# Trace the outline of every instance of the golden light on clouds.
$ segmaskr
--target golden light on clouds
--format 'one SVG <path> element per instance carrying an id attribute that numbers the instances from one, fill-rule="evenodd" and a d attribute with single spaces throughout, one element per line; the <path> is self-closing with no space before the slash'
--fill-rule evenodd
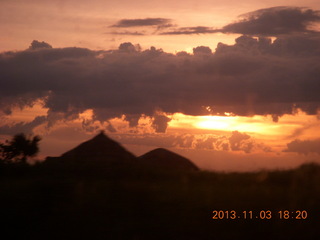
<path id="1" fill-rule="evenodd" d="M 145 0 L 134 2 L 128 0 L 109 2 L 98 0 L 43 1 L 31 0 L 26 3 L 7 0 L 0 2 L 1 57 L 0 96 L 0 142 L 17 133 L 38 134 L 43 137 L 43 155 L 62 153 L 67 145 L 77 144 L 102 130 L 122 144 L 144 147 L 158 147 L 179 149 L 194 152 L 194 160 L 206 156 L 215 162 L 223 159 L 231 168 L 238 160 L 244 162 L 250 154 L 252 162 L 261 160 L 266 165 L 278 165 L 269 161 L 279 155 L 279 159 L 300 159 L 301 154 L 308 155 L 305 160 L 319 159 L 320 126 L 318 78 L 319 72 L 319 1 L 312 0 L 300 1 L 281 2 L 274 0 L 264 3 L 251 0 L 239 1 L 230 0 L 214 2 L 210 1 L 170 1 L 152 2 Z M 35 99 L 44 99 L 35 103 Z M 263 159 L 268 154 L 268 161 Z M 234 162 L 227 162 L 234 157 Z"/>
<path id="2" fill-rule="evenodd" d="M 214 129 L 221 130 L 230 128 L 232 124 L 232 121 L 233 119 L 229 117 L 213 116 L 203 116 L 205 117 L 200 117 L 199 122 L 198 122 L 193 125 L 197 128 L 210 129 Z"/>
<path id="3" fill-rule="evenodd" d="M 288 141 L 288 139 L 294 139 L 298 137 L 313 139 L 317 138 L 319 136 L 320 130 L 317 117 L 313 115 L 309 115 L 299 110 L 296 114 L 292 115 L 286 114 L 279 118 L 278 122 L 274 122 L 271 115 L 263 116 L 256 115 L 252 117 L 236 116 L 190 116 L 179 113 L 174 114 L 170 117 L 173 119 L 169 122 L 169 129 L 183 129 L 192 133 L 202 133 L 207 132 L 208 134 L 217 132 L 219 133 L 236 131 L 243 132 L 276 146 L 279 145 L 283 147 Z"/>
<path id="4" fill-rule="evenodd" d="M 161 113 L 169 119 L 167 128 L 165 133 L 157 133 L 153 127 L 153 119 L 148 116 L 141 116 L 137 122 L 137 126 L 130 126 L 125 115 L 102 122 L 95 120 L 94 109 L 87 109 L 74 118 L 67 120 L 59 120 L 59 115 L 52 126 L 48 127 L 47 123 L 43 123 L 35 128 L 32 132 L 46 137 L 50 141 L 55 143 L 55 148 L 62 152 L 66 149 L 60 147 L 54 136 L 65 129 L 73 129 L 75 135 L 78 131 L 79 137 L 84 140 L 101 129 L 105 129 L 107 133 L 119 141 L 129 141 L 129 145 L 137 142 L 141 144 L 168 144 L 177 144 L 176 149 L 180 149 L 200 151 L 204 146 L 208 159 L 210 155 L 210 151 L 227 152 L 231 154 L 225 156 L 242 156 L 246 159 L 250 155 L 254 160 L 254 154 L 267 155 L 272 159 L 279 154 L 283 157 L 285 156 L 296 159 L 294 153 L 283 152 L 287 147 L 288 142 L 294 141 L 296 139 L 317 139 L 320 133 L 319 121 L 316 115 L 308 115 L 304 112 L 299 110 L 294 114 L 290 115 L 284 115 L 279 118 L 278 122 L 274 122 L 271 115 L 262 116 L 258 115 L 250 117 L 240 116 L 236 116 L 231 113 L 225 113 L 225 116 L 216 116 L 212 115 L 204 116 L 193 116 L 180 113 L 171 114 Z M 44 108 L 42 102 L 38 102 L 32 107 L 27 107 L 23 109 L 15 108 L 11 115 L 3 117 L 2 125 L 6 124 L 10 126 L 31 124 L 37 117 L 46 116 L 48 109 Z M 232 145 L 232 140 L 236 136 L 241 138 L 238 143 L 241 150 L 232 151 L 232 146 L 236 150 L 238 145 Z M 54 150 L 44 146 L 44 151 L 52 154 Z M 77 139 L 73 139 L 68 142 L 68 146 L 73 144 L 77 144 Z M 229 144 L 228 149 L 224 149 L 223 144 Z M 317 155 L 313 154 L 312 158 L 317 160 Z M 142 140 L 146 137 L 151 139 L 150 140 Z M 254 147 L 250 148 L 250 144 L 254 144 Z M 45 157 L 45 152 L 40 155 Z M 249 153 L 244 151 L 248 148 Z M 55 117 L 54 114 L 48 118 Z M 306 156 L 302 159 L 309 159 Z M 212 139 L 216 139 L 212 143 Z M 263 163 L 267 166 L 267 162 Z"/>
<path id="5" fill-rule="evenodd" d="M 93 115 L 93 111 L 92 109 L 88 109 L 83 112 L 79 114 L 79 119 L 84 120 L 92 120 Z"/>
<path id="6" fill-rule="evenodd" d="M 169 124 L 170 127 L 177 128 L 183 128 L 187 127 L 190 128 L 211 130 L 228 131 L 238 131 L 252 133 L 271 135 L 284 134 L 280 132 L 279 133 L 279 129 L 284 127 L 280 125 L 282 124 L 272 122 L 271 116 L 256 116 L 252 117 L 232 116 L 187 116 L 180 113 L 172 115 L 172 120 Z M 294 127 L 294 124 L 286 124 L 292 126 L 290 127 Z"/>
<path id="7" fill-rule="evenodd" d="M 235 116 L 231 113 L 225 113 L 225 116 L 215 116 L 211 115 L 205 116 L 192 116 L 179 113 L 165 115 L 171 120 L 168 123 L 168 130 L 173 130 L 184 129 L 193 133 L 199 131 L 208 131 L 209 134 L 211 131 L 226 132 L 238 131 L 261 137 L 265 139 L 274 139 L 274 137 L 286 139 L 292 137 L 296 137 L 300 134 L 312 139 L 317 137 L 320 131 L 317 116 L 307 114 L 299 109 L 294 115 L 287 114 L 280 117 L 278 122 L 274 122 L 271 115 L 262 116 L 256 115 L 251 117 L 243 116 Z M 43 107 L 43 103 L 39 101 L 31 107 L 25 107 L 24 109 L 16 108 L 13 110 L 11 115 L 5 116 L 2 117 L 2 122 L 10 123 L 12 124 L 22 122 L 27 123 L 32 121 L 37 116 L 46 116 L 48 109 Z M 88 109 L 79 114 L 77 118 L 72 120 L 75 123 L 81 123 L 94 124 L 99 128 L 99 124 L 94 119 L 94 112 L 92 109 Z M 100 124 L 100 127 L 111 124 L 119 131 L 123 132 L 128 130 L 129 127 L 124 115 L 120 118 L 110 119 L 107 124 Z M 152 128 L 150 125 L 152 122 L 152 118 L 145 116 L 141 116 L 135 129 L 140 129 L 140 132 L 152 132 Z M 146 127 L 145 131 L 141 130 Z"/>
<path id="8" fill-rule="evenodd" d="M 16 107 L 12 109 L 12 113 L 9 115 L 4 116 L 4 119 L 9 122 L 28 122 L 32 121 L 35 117 L 35 116 L 39 116 L 46 115 L 48 110 L 48 108 L 44 108 L 43 106 L 43 102 L 40 100 L 39 100 L 32 106 L 23 107 L 25 108 L 21 109 L 20 107 Z"/>

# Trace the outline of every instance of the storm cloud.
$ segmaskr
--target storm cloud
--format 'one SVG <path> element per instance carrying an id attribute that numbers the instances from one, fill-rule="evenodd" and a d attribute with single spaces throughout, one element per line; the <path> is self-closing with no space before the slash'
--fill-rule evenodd
<path id="1" fill-rule="evenodd" d="M 180 112 L 191 115 L 201 115 L 208 114 L 205 107 L 210 106 L 211 114 L 221 114 L 228 112 L 243 116 L 272 114 L 275 119 L 284 114 L 294 113 L 296 108 L 300 108 L 308 114 L 316 114 L 320 101 L 320 37 L 311 33 L 301 36 L 283 36 L 272 42 L 269 38 L 254 38 L 246 36 L 239 37 L 234 45 L 219 44 L 213 54 L 209 47 L 201 46 L 194 49 L 194 54 L 170 54 L 154 47 L 142 51 L 140 46 L 128 42 L 121 44 L 118 50 L 96 51 L 80 48 L 39 48 L 16 52 L 5 52 L 0 55 L 0 108 L 4 114 L 9 114 L 13 107 L 32 106 L 39 98 L 48 109 L 47 120 L 60 118 L 75 119 L 85 110 L 93 109 L 93 120 L 106 121 L 124 115 L 132 127 L 136 125 L 140 116 L 151 116 L 154 129 L 159 132 L 164 132 L 169 121 L 165 114 Z"/>

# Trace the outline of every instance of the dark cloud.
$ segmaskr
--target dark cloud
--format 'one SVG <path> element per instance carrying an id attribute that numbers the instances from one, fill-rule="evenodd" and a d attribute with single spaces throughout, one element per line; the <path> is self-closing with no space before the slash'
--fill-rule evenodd
<path id="1" fill-rule="evenodd" d="M 248 139 L 250 139 L 250 136 L 244 133 L 241 133 L 237 131 L 233 131 L 235 132 L 232 132 L 232 136 L 229 139 L 231 151 L 238 151 L 242 150 L 248 153 L 250 152 L 253 146 L 253 143 L 251 142 L 247 142 Z"/>
<path id="2" fill-rule="evenodd" d="M 242 19 L 240 21 L 226 25 L 220 30 L 223 32 L 232 33 L 236 33 L 254 35 L 260 35 L 275 36 L 283 34 L 299 33 L 303 33 L 312 32 L 309 28 L 314 23 L 320 22 L 320 12 L 310 9 L 295 7 L 274 7 L 272 8 L 262 9 L 242 15 L 241 14 Z"/>
<path id="3" fill-rule="evenodd" d="M 157 30 L 149 34 L 170 35 L 183 35 L 206 34 L 211 34 L 220 32 L 225 33 L 234 33 L 258 36 L 278 36 L 287 34 L 308 33 L 314 33 L 317 31 L 310 29 L 316 24 L 320 22 L 320 11 L 299 7 L 282 6 L 280 7 L 275 7 L 257 10 L 239 16 L 241 20 L 229 24 L 219 29 L 217 28 L 207 26 L 185 27 L 178 27 L 172 24 L 172 20 L 164 18 L 125 19 L 120 20 L 117 24 L 110 26 L 116 28 L 126 28 L 146 26 L 157 27 Z M 133 32 L 129 31 L 119 32 L 111 32 L 111 34 L 124 35 L 144 35 L 140 32 Z M 168 29 L 165 31 L 162 29 Z"/>
<path id="4" fill-rule="evenodd" d="M 53 47 L 49 44 L 45 42 L 44 41 L 40 42 L 36 40 L 33 40 L 33 41 L 30 46 L 29 49 L 32 50 L 44 48 L 51 48 Z"/>
<path id="5" fill-rule="evenodd" d="M 285 60 L 291 62 L 286 58 L 290 56 L 294 57 L 293 61 L 296 61 L 302 57 L 308 58 L 320 56 L 320 46 L 319 48 L 320 35 L 316 34 L 305 34 L 303 35 L 283 36 L 279 37 L 272 43 L 270 38 L 263 37 L 255 38 L 248 36 L 244 35 L 239 37 L 235 40 L 236 44 L 231 46 L 221 43 L 219 43 L 216 49 L 216 54 L 236 53 L 243 54 L 246 52 L 250 55 L 260 55 L 262 54 L 269 57 L 274 56 L 279 56 L 278 60 Z"/>
<path id="6" fill-rule="evenodd" d="M 140 51 L 141 48 L 139 44 L 135 45 L 134 45 L 130 42 L 126 42 L 121 44 L 120 45 L 118 50 L 121 52 L 125 52 L 129 53 L 136 52 Z"/>
<path id="7" fill-rule="evenodd" d="M 204 46 L 199 46 L 195 48 L 193 48 L 193 54 L 196 55 L 206 55 L 210 54 L 208 55 L 212 54 L 212 50 L 208 47 Z"/>
<path id="8" fill-rule="evenodd" d="M 152 125 L 154 128 L 156 132 L 161 133 L 165 133 L 168 125 L 168 121 L 169 123 L 171 120 L 171 119 L 162 114 L 155 114 L 152 124 Z"/>
<path id="9" fill-rule="evenodd" d="M 210 27 L 202 26 L 199 26 L 195 27 L 183 27 L 168 31 L 160 33 L 160 35 L 187 35 L 198 34 L 202 34 L 215 33 L 220 32 L 220 30 L 214 29 Z"/>
<path id="10" fill-rule="evenodd" d="M 283 151 L 286 152 L 295 152 L 301 154 L 307 155 L 310 153 L 315 153 L 320 154 L 320 139 L 310 140 L 301 140 L 297 139 L 287 144 L 287 149 Z"/>
<path id="11" fill-rule="evenodd" d="M 106 34 L 121 35 L 137 36 L 141 36 L 145 35 L 145 33 L 136 31 L 132 32 L 134 31 L 126 31 L 118 32 L 120 31 L 116 31 L 112 32 L 107 32 Z"/>
<path id="12" fill-rule="evenodd" d="M 320 37 L 314 34 L 306 34 L 302 36 L 282 36 L 272 42 L 266 38 L 239 37 L 234 45 L 227 45 L 220 43 L 213 54 L 209 47 L 201 46 L 194 49 L 194 54 L 170 54 L 154 47 L 143 51 L 140 46 L 129 42 L 121 44 L 118 50 L 96 51 L 80 48 L 41 48 L 36 51 L 7 52 L 0 54 L 0 109 L 7 114 L 15 107 L 31 106 L 41 98 L 48 110 L 47 120 L 51 126 L 60 119 L 72 120 L 77 118 L 78 114 L 92 108 L 94 120 L 106 121 L 112 118 L 125 116 L 131 127 L 136 126 L 140 116 L 145 115 L 154 119 L 153 127 L 159 132 L 164 132 L 167 125 L 166 113 L 180 112 L 185 114 L 194 115 L 208 114 L 205 107 L 210 106 L 212 115 L 227 112 L 244 116 L 272 114 L 275 121 L 284 114 L 294 113 L 296 108 L 300 108 L 310 114 L 316 114 L 320 104 Z M 157 115 L 159 111 L 164 113 L 161 117 Z"/>
<path id="13" fill-rule="evenodd" d="M 45 123 L 47 119 L 46 116 L 37 116 L 39 117 L 35 117 L 35 118 L 33 121 L 25 123 L 26 122 L 20 122 L 13 125 L 8 125 L 0 126 L 0 134 L 3 135 L 13 135 L 18 133 L 23 132 L 27 134 L 33 133 L 33 129 L 38 126 Z"/>
<path id="14" fill-rule="evenodd" d="M 126 114 L 125 116 L 125 120 L 129 123 L 129 127 L 132 127 L 130 128 L 137 126 L 138 124 L 138 122 L 141 116 L 140 114 Z"/>
<path id="15" fill-rule="evenodd" d="M 142 19 L 124 19 L 120 20 L 117 24 L 111 26 L 111 27 L 122 28 L 136 27 L 145 26 L 158 26 L 167 27 L 171 26 L 170 24 L 171 20 L 170 19 L 162 18 L 146 18 Z"/>
<path id="16" fill-rule="evenodd" d="M 275 7 L 258 10 L 241 15 L 239 21 L 227 25 L 219 29 L 207 26 L 185 27 L 178 27 L 175 25 L 171 24 L 172 20 L 164 18 L 125 19 L 120 20 L 117 24 L 110 26 L 117 28 L 126 28 L 146 26 L 156 26 L 158 30 L 149 34 L 170 35 L 183 35 L 206 34 L 211 34 L 219 32 L 226 33 L 235 33 L 259 36 L 277 36 L 286 34 L 309 33 L 315 33 L 315 30 L 310 30 L 314 25 L 320 22 L 320 11 L 316 11 L 308 8 L 283 6 L 284 7 Z M 139 32 L 123 31 L 125 32 L 111 32 L 112 34 L 125 35 L 144 35 Z M 165 31 L 162 29 L 168 29 Z"/>

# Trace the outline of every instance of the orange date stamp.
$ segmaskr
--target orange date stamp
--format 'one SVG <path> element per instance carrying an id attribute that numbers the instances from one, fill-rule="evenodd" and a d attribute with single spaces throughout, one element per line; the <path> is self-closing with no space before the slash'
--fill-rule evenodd
<path id="1" fill-rule="evenodd" d="M 285 220 L 293 219 L 298 220 L 304 220 L 308 218 L 308 212 L 305 210 L 281 210 L 277 211 L 265 210 L 255 211 L 249 210 L 251 211 L 222 210 L 213 210 L 212 213 L 212 219 L 215 220 L 221 220 L 228 219 L 232 220 L 241 219 L 253 219 L 268 220 L 276 218 L 276 219 Z"/>

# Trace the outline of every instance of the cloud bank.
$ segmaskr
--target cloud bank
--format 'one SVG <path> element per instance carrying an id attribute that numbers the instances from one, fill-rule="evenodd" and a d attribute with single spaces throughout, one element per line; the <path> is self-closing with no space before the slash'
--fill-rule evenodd
<path id="1" fill-rule="evenodd" d="M 282 7 L 274 7 L 256 10 L 239 16 L 240 20 L 234 22 L 226 25 L 220 29 L 210 26 L 177 27 L 171 24 L 169 24 L 172 20 L 159 18 L 151 19 L 130 19 L 121 20 L 112 27 L 127 27 L 146 26 L 161 25 L 166 26 L 166 31 L 154 32 L 154 33 L 162 35 L 188 35 L 201 34 L 228 33 L 244 34 L 254 36 L 276 36 L 288 34 L 314 33 L 318 31 L 310 29 L 316 24 L 320 23 L 320 11 L 299 7 L 280 6 Z"/>
<path id="2" fill-rule="evenodd" d="M 316 114 L 320 101 L 320 36 L 312 34 L 297 36 L 285 36 L 277 38 L 274 42 L 267 38 L 254 38 L 246 36 L 239 37 L 234 45 L 219 44 L 213 54 L 209 47 L 200 46 L 194 49 L 194 54 L 170 54 L 154 47 L 143 51 L 139 45 L 124 42 L 117 50 L 97 51 L 80 48 L 50 48 L 48 43 L 33 44 L 31 48 L 24 51 L 14 52 L 5 52 L 0 54 L 0 108 L 4 114 L 10 114 L 12 107 L 32 106 L 37 99 L 42 99 L 45 107 L 49 109 L 47 117 L 54 119 L 58 116 L 68 119 L 77 118 L 78 114 L 88 109 L 93 109 L 93 116 L 95 120 L 103 121 L 124 115 L 129 119 L 138 119 L 142 115 L 151 116 L 154 120 L 154 128 L 163 133 L 168 120 L 164 115 L 159 116 L 159 112 L 168 113 L 179 112 L 190 115 L 203 115 L 209 113 L 204 109 L 209 105 L 213 114 L 228 112 L 243 116 L 272 114 L 275 118 L 284 114 L 294 113 L 295 109 L 300 108 L 308 114 Z M 136 120 L 131 120 L 131 126 L 135 125 Z"/>
<path id="3" fill-rule="evenodd" d="M 299 33 L 303 33 L 314 32 L 308 28 L 313 24 L 320 22 L 320 12 L 310 9 L 295 7 L 273 7 L 271 8 L 262 9 L 242 15 L 241 16 L 241 20 L 237 22 L 229 24 L 225 26 L 221 29 L 222 32 L 235 33 L 245 34 L 252 35 L 260 35 L 275 36 L 284 34 Z"/>
<path id="4" fill-rule="evenodd" d="M 297 139 L 287 144 L 287 149 L 283 151 L 286 152 L 295 152 L 301 154 L 307 155 L 311 153 L 315 153 L 320 154 L 320 139 L 310 140 L 303 140 Z"/>
<path id="5" fill-rule="evenodd" d="M 205 135 L 183 134 L 164 134 L 166 135 L 150 134 L 135 135 L 125 134 L 118 134 L 116 133 L 112 136 L 124 144 L 128 144 L 148 146 L 154 146 L 166 148 L 188 149 L 205 150 L 223 151 L 230 152 L 242 152 L 246 153 L 261 152 L 272 152 L 271 148 L 259 142 L 246 133 L 242 133 L 237 131 L 233 131 L 230 135 L 219 135 L 209 134 Z"/>

